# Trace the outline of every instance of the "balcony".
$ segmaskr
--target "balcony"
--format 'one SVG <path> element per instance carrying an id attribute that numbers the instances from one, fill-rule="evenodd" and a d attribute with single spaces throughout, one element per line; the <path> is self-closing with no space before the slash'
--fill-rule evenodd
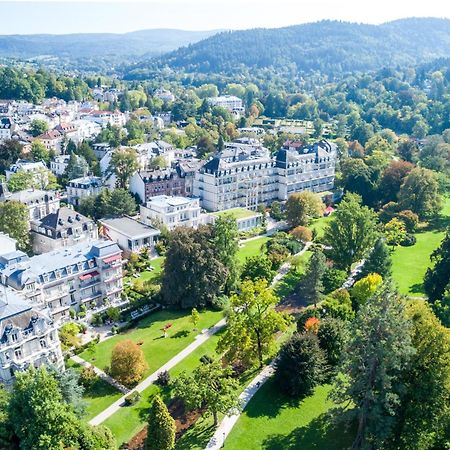
<path id="1" fill-rule="evenodd" d="M 89 301 L 91 301 L 98 298 L 102 296 L 102 292 L 100 291 L 96 291 L 90 294 L 86 297 L 80 299 L 81 303 L 85 303 Z"/>

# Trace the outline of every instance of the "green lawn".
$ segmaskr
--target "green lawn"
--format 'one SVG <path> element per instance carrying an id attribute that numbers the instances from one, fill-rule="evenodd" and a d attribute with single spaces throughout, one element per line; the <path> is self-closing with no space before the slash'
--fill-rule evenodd
<path id="1" fill-rule="evenodd" d="M 267 242 L 271 238 L 264 236 L 262 236 L 255 239 L 247 241 L 239 247 L 238 255 L 238 259 L 241 264 L 245 263 L 246 258 L 254 256 L 262 253 L 261 248 L 262 245 Z"/>
<path id="2" fill-rule="evenodd" d="M 103 423 L 111 430 L 115 437 L 118 446 L 125 442 L 127 442 L 145 426 L 147 419 L 149 410 L 153 396 L 162 390 L 156 385 L 152 385 L 143 392 L 141 399 L 137 404 L 130 407 L 123 407 L 116 413 Z M 200 364 L 199 358 L 207 353 L 211 357 L 215 356 L 215 350 L 219 337 L 218 335 L 214 335 L 207 341 L 199 347 L 170 371 L 172 379 L 180 374 L 184 370 L 190 372 Z M 163 394 L 166 399 L 170 394 L 170 390 L 167 388 Z"/>
<path id="3" fill-rule="evenodd" d="M 252 211 L 245 208 L 235 207 L 237 208 L 233 208 L 226 210 L 220 211 L 212 213 L 211 214 L 218 217 L 225 215 L 230 214 L 237 220 L 250 217 L 254 217 L 259 212 Z"/>
<path id="4" fill-rule="evenodd" d="M 307 251 L 299 257 L 296 257 L 296 267 L 292 267 L 290 271 L 276 284 L 274 289 L 279 298 L 282 299 L 293 293 L 298 286 L 303 277 L 307 262 L 308 262 L 312 255 L 311 251 Z"/>
<path id="5" fill-rule="evenodd" d="M 152 373 L 168 361 L 192 342 L 198 332 L 193 332 L 193 326 L 190 320 L 190 314 L 185 311 L 170 311 L 164 310 L 150 315 L 139 322 L 135 328 L 115 336 L 96 345 L 93 349 L 85 350 L 79 356 L 103 370 L 109 366 L 113 347 L 119 342 L 129 339 L 137 343 L 142 342 L 141 346 L 149 367 L 144 374 L 144 377 Z M 219 321 L 223 316 L 222 312 L 206 310 L 200 312 L 200 320 L 197 326 L 198 330 L 210 327 Z M 163 338 L 162 327 L 169 323 L 173 324 L 168 332 L 169 338 Z"/>
<path id="6" fill-rule="evenodd" d="M 162 265 L 165 259 L 166 258 L 161 256 L 150 260 L 150 265 L 154 267 L 155 268 L 151 271 L 143 271 L 139 273 L 139 278 L 137 278 L 130 276 L 126 277 L 126 280 L 135 280 L 140 279 L 143 281 L 156 278 L 161 274 L 162 270 Z"/>
<path id="7" fill-rule="evenodd" d="M 86 421 L 90 420 L 117 400 L 122 396 L 122 393 L 105 381 L 99 378 L 94 385 L 83 392 L 83 398 L 86 404 L 86 409 L 84 417 Z M 71 360 L 66 361 L 66 368 L 72 368 L 78 372 L 81 372 L 82 367 Z"/>
<path id="8" fill-rule="evenodd" d="M 316 232 L 317 234 L 317 238 L 319 239 L 323 237 L 325 228 L 332 218 L 332 215 L 326 217 L 322 217 L 318 219 L 314 219 L 309 227 L 311 230 Z"/>
<path id="9" fill-rule="evenodd" d="M 439 246 L 445 234 L 445 227 L 450 225 L 450 199 L 446 199 L 440 218 L 433 222 L 425 229 L 415 234 L 417 240 L 416 244 L 410 247 L 406 247 L 398 246 L 392 254 L 393 270 L 393 278 L 397 283 L 401 293 L 412 296 L 424 296 L 423 280 L 426 270 L 431 265 L 430 256 L 433 251 Z"/>
<path id="10" fill-rule="evenodd" d="M 331 386 L 321 386 L 316 389 L 314 394 L 300 402 L 291 400 L 279 392 L 272 378 L 261 388 L 249 403 L 234 428 L 225 442 L 224 448 L 228 450 L 256 449 L 279 450 L 340 450 L 349 449 L 351 442 L 351 437 L 341 428 L 332 428 L 325 415 L 333 403 L 327 398 Z"/>

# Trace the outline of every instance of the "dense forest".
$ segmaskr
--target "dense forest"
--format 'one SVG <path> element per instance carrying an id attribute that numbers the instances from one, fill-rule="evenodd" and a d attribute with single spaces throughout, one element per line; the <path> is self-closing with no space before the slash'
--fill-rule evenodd
<path id="1" fill-rule="evenodd" d="M 385 66 L 392 67 L 417 64 L 448 55 L 450 51 L 450 20 L 442 19 L 403 19 L 378 26 L 334 21 L 324 21 L 276 29 L 257 29 L 219 33 L 207 39 L 180 49 L 156 59 L 144 62 L 137 66 L 132 66 L 127 72 L 128 78 L 138 77 L 150 69 L 167 66 L 177 70 L 182 69 L 188 72 L 239 74 L 245 72 L 245 68 L 268 68 L 273 67 L 284 73 L 307 73 L 318 71 L 331 77 L 348 72 L 374 70 Z"/>

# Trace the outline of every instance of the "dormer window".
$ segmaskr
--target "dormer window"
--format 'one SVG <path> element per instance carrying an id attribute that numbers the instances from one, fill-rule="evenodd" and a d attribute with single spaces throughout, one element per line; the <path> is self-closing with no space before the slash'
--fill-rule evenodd
<path id="1" fill-rule="evenodd" d="M 11 333 L 11 338 L 12 342 L 16 342 L 18 341 L 18 337 L 17 333 L 13 333 L 12 335 Z"/>
<path id="2" fill-rule="evenodd" d="M 22 352 L 20 348 L 16 349 L 15 350 L 15 356 L 17 359 L 21 359 L 22 357 Z"/>

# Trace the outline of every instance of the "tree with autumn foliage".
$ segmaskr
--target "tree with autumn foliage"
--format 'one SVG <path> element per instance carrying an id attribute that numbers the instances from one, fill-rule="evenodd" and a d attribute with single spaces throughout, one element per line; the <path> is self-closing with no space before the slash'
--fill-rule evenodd
<path id="1" fill-rule="evenodd" d="M 308 225 L 311 219 L 319 217 L 323 213 L 324 205 L 319 196 L 311 191 L 304 191 L 299 193 L 294 193 L 290 195 L 286 203 L 286 217 L 290 226 L 295 227 Z"/>
<path id="2" fill-rule="evenodd" d="M 110 375 L 121 383 L 127 386 L 131 386 L 139 382 L 148 366 L 145 360 L 144 354 L 141 348 L 135 343 L 130 340 L 126 340 L 116 344 L 112 352 L 110 370 Z"/>

